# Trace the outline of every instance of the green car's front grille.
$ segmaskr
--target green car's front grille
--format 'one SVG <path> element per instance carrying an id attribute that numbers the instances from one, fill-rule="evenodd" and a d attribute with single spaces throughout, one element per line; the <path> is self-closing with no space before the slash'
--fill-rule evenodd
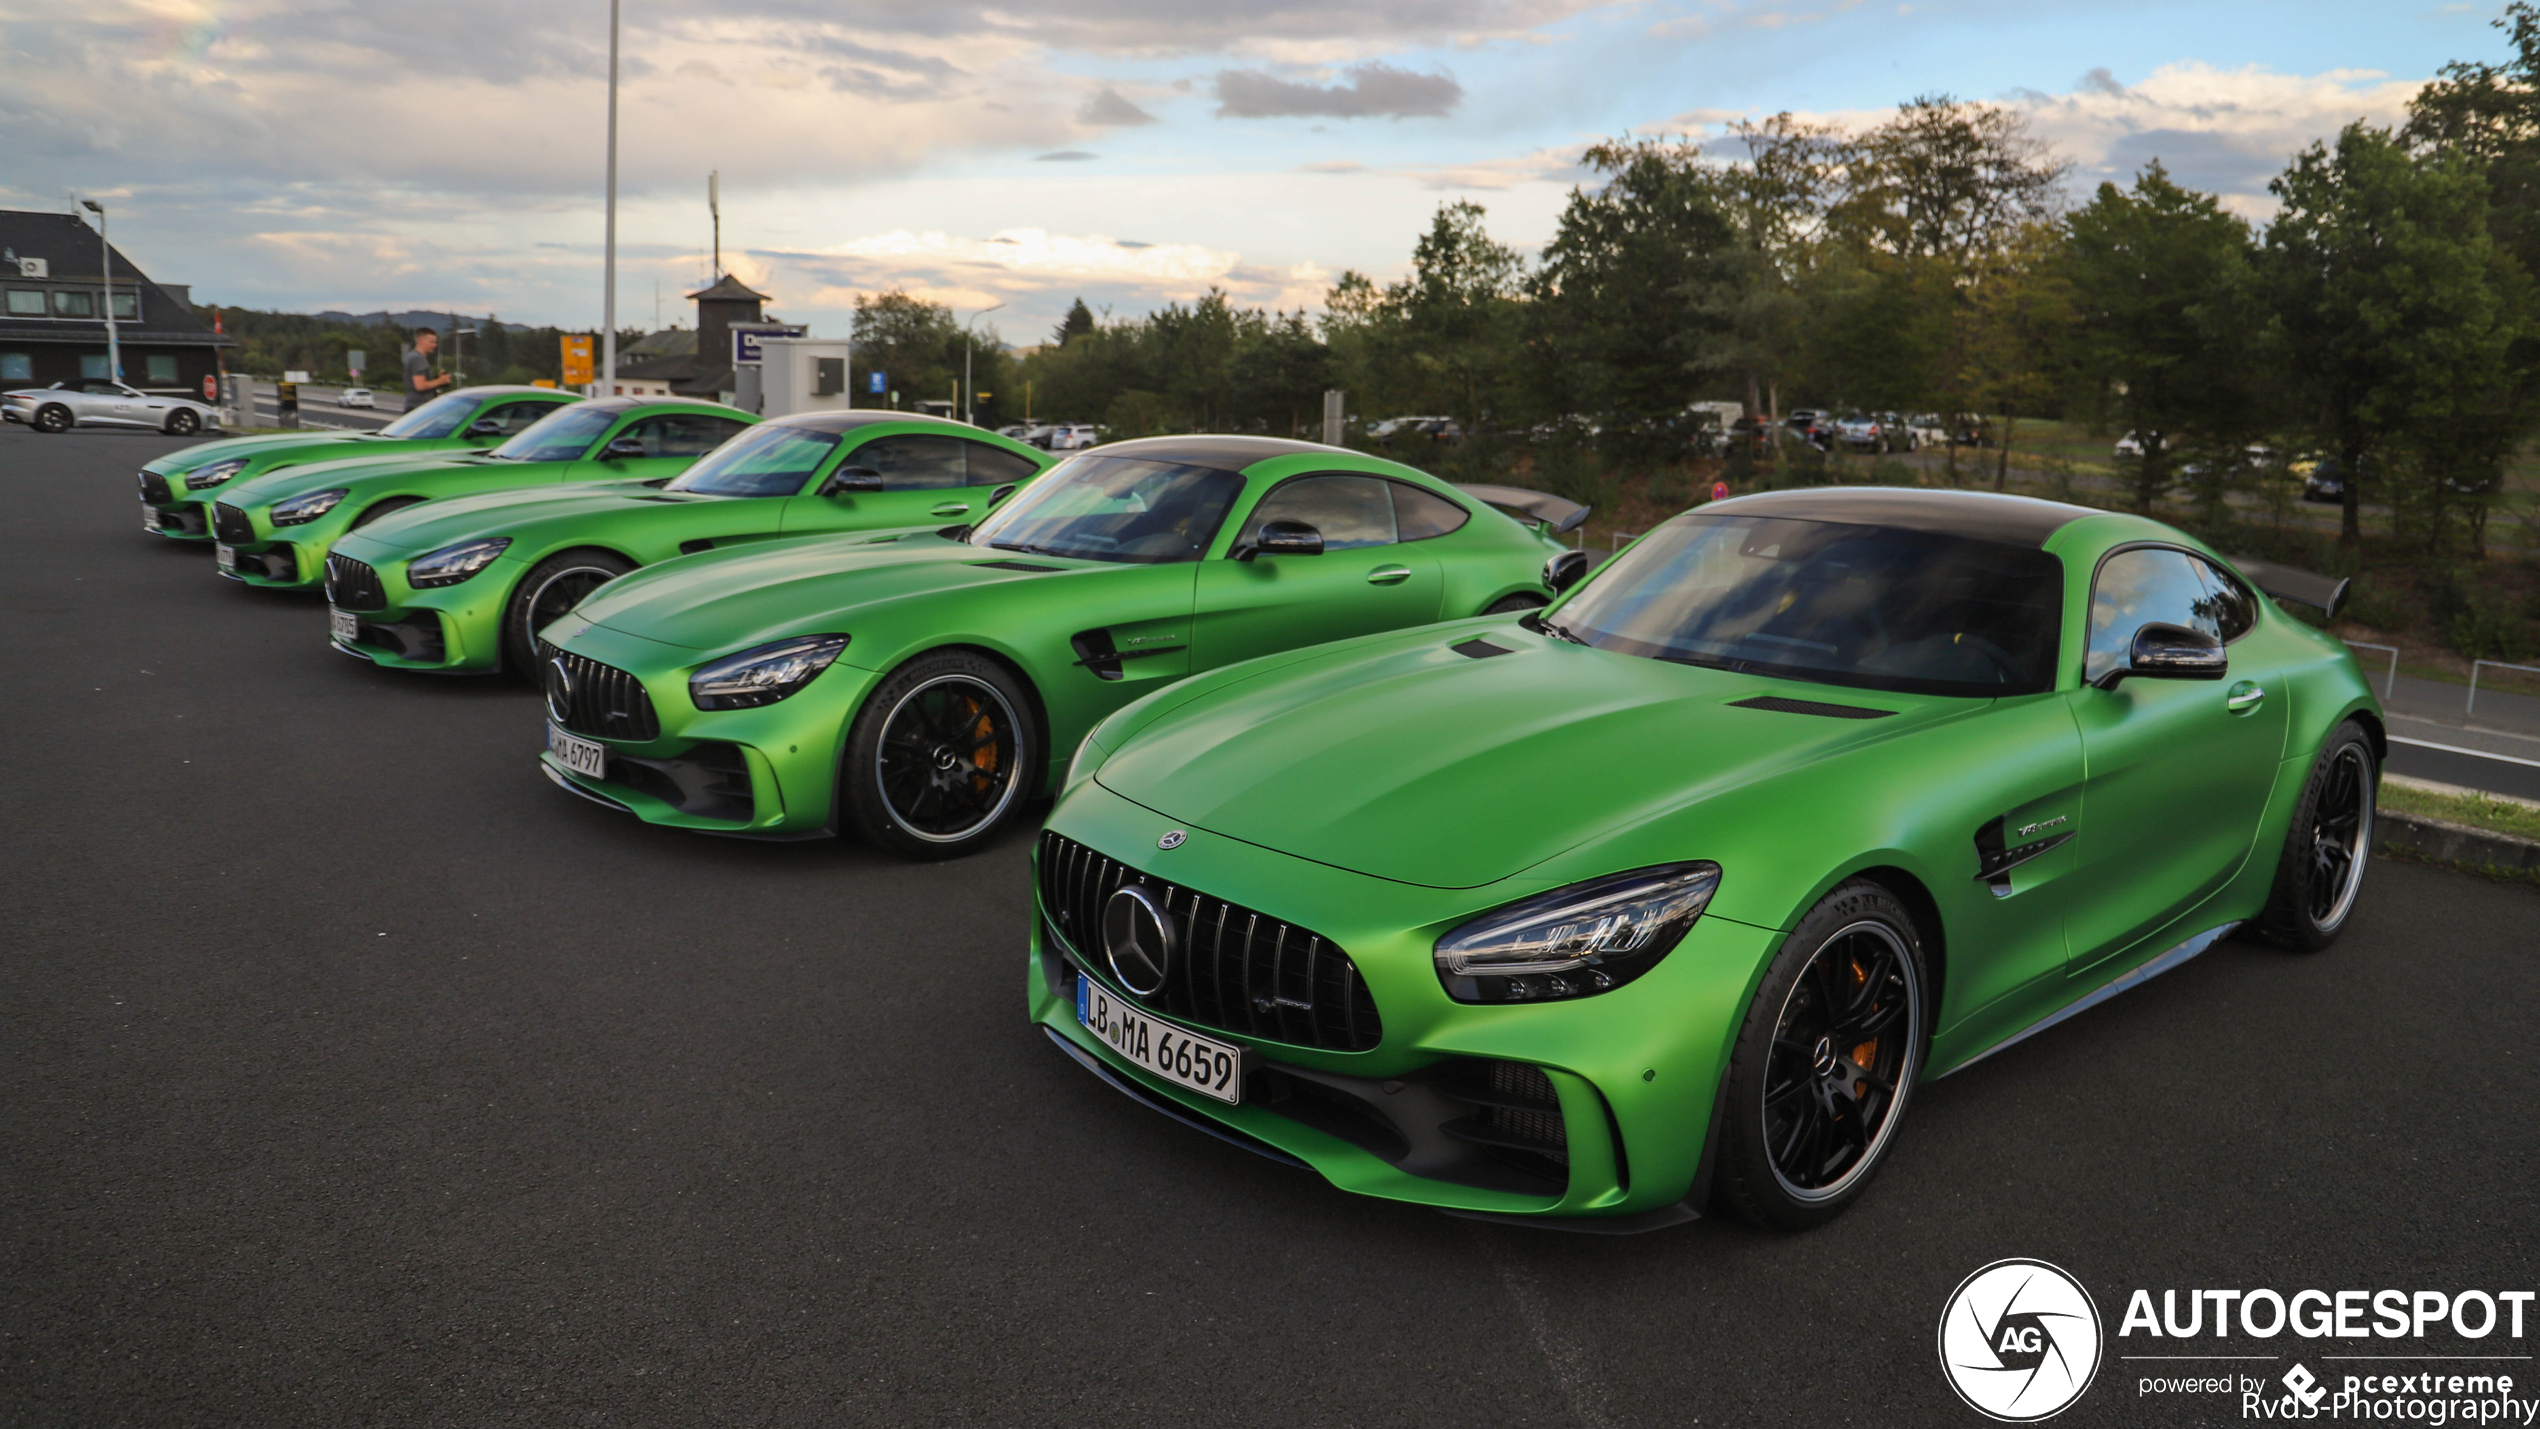
<path id="1" fill-rule="evenodd" d="M 172 493 L 165 476 L 145 470 L 139 473 L 140 498 L 146 503 L 162 505 L 172 500 Z"/>
<path id="2" fill-rule="evenodd" d="M 338 554 L 330 554 L 326 561 L 325 589 L 329 603 L 336 608 L 355 612 L 383 610 L 386 606 L 386 595 L 376 571 L 366 563 Z"/>
<path id="3" fill-rule="evenodd" d="M 564 728 L 582 734 L 629 742 L 647 742 L 660 738 L 658 715 L 641 681 L 630 673 L 543 642 L 539 642 L 541 684 L 547 695 L 549 711 Z M 742 775 L 742 789 L 747 790 L 746 774 Z"/>
<path id="4" fill-rule="evenodd" d="M 1102 914 L 1106 900 L 1125 884 L 1138 883 L 1157 893 L 1175 922 L 1180 948 L 1158 993 L 1140 1000 L 1166 1016 L 1270 1041 L 1334 1051 L 1369 1051 L 1381 1041 L 1383 1026 L 1374 1001 L 1349 954 L 1319 935 L 1235 904 L 1153 878 L 1054 832 L 1043 833 L 1039 865 L 1043 904 L 1061 935 L 1088 962 L 1102 958 Z"/>
<path id="5" fill-rule="evenodd" d="M 213 532 L 221 541 L 237 544 L 255 541 L 255 534 L 251 520 L 243 510 L 224 502 L 214 504 Z"/>

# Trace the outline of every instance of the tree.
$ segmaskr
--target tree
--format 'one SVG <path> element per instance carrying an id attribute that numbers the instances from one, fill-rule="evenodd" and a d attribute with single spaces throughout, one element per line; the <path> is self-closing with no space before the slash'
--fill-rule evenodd
<path id="1" fill-rule="evenodd" d="M 852 322 L 852 360 L 858 372 L 882 371 L 888 375 L 891 390 L 903 395 L 904 404 L 950 396 L 960 376 L 959 350 L 962 336 L 949 308 L 894 288 L 872 297 L 857 294 Z"/>
<path id="2" fill-rule="evenodd" d="M 2025 223 L 2052 218 L 2058 187 L 2069 168 L 2016 110 L 1956 100 L 1945 95 L 1919 97 L 1901 106 L 1897 115 L 1854 141 L 1843 154 L 1842 192 L 1828 214 L 1829 227 L 1846 239 L 1904 257 L 1938 258 L 1967 275 L 1984 253 L 2000 248 Z"/>
<path id="3" fill-rule="evenodd" d="M 2235 370 L 2247 335 L 2233 332 L 2208 306 L 2215 296 L 2243 278 L 2252 243 L 2246 222 L 2222 209 L 2215 197 L 2175 185 L 2157 161 L 2142 169 L 2130 194 L 2104 182 L 2089 205 L 2067 217 L 2065 268 L 2076 318 L 2076 360 L 2094 398 L 2142 447 L 2126 474 L 2139 512 L 2147 513 L 2173 483 L 2175 458 L 2183 439 L 2230 422 Z"/>
<path id="4" fill-rule="evenodd" d="M 1995 454 L 1995 490 L 2007 487 L 2010 456 L 2022 418 L 2051 414 L 2068 382 L 2070 336 L 2076 316 L 2074 293 L 2065 259 L 2066 234 L 2059 225 L 2031 221 L 1983 268 L 1974 287 L 1965 370 L 1966 389 L 1974 406 L 2001 415 Z"/>
<path id="5" fill-rule="evenodd" d="M 1091 333 L 1095 327 L 1094 315 L 1079 295 L 1074 300 L 1061 322 L 1053 330 L 1051 340 L 1052 345 L 1062 346 L 1075 338 Z"/>
<path id="6" fill-rule="evenodd" d="M 2525 272 L 2540 272 L 2540 10 L 2524 0 L 2515 0 L 2493 24 L 2510 36 L 2515 55 L 2501 65 L 2463 61 L 2450 64 L 2412 100 L 2404 137 L 2415 147 L 2463 156 L 2482 172 L 2489 193 L 2491 231 L 2500 244 L 2515 255 Z"/>
<path id="7" fill-rule="evenodd" d="M 1739 374 L 1746 411 L 1779 418 L 1778 386 L 1787 376 L 1803 335 L 1804 309 L 1799 287 L 1813 265 L 1826 210 L 1847 145 L 1831 126 L 1804 123 L 1785 112 L 1759 122 L 1739 121 L 1730 128 L 1745 151 L 1744 162 L 1724 165 L 1712 176 L 1717 194 L 1737 233 L 1738 242 L 1715 261 L 1687 294 L 1703 323 L 1694 330 L 1704 364 Z"/>
<path id="8" fill-rule="evenodd" d="M 2360 543 L 2360 478 L 2406 457 L 2415 469 L 2389 493 L 2396 505 L 2423 518 L 2429 547 L 2439 551 L 2456 512 L 2477 532 L 2504 453 L 2531 425 L 2515 348 L 2530 330 L 2530 284 L 2488 232 L 2486 186 L 2469 157 L 2455 153 L 2412 155 L 2393 132 L 2356 123 L 2341 131 L 2333 148 L 2315 143 L 2269 186 L 2283 204 L 2265 242 L 2271 301 L 2284 334 L 2286 363 L 2312 423 L 2326 435 L 2347 474 L 2341 539 Z"/>

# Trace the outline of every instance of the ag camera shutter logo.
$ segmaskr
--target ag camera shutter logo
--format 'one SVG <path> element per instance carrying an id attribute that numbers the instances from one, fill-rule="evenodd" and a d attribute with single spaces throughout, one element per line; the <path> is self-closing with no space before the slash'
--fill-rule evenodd
<path id="1" fill-rule="evenodd" d="M 2052 1264 L 2030 1259 L 2006 1259 L 1984 1266 L 1961 1283 L 1948 1300 L 1939 1328 L 1938 1347 L 1944 1375 L 1961 1398 L 1978 1412 L 2005 1423 L 2047 1420 L 2077 1402 L 2087 1390 L 2102 1359 L 2102 1327 L 2094 1302 L 2076 1279 Z"/>

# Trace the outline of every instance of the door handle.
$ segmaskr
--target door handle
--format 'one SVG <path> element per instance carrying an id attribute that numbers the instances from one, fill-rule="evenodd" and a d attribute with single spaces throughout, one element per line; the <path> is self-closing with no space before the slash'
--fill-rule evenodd
<path id="1" fill-rule="evenodd" d="M 1396 565 L 1385 565 L 1370 571 L 1366 578 L 1370 584 L 1394 584 L 1408 579 L 1412 573 L 1408 566 Z"/>
<path id="2" fill-rule="evenodd" d="M 970 504 L 966 503 L 947 503 L 939 504 L 932 508 L 931 514 L 938 517 L 948 517 L 964 515 L 970 510 Z"/>
<path id="3" fill-rule="evenodd" d="M 2266 695 L 2265 689 L 2254 682 L 2244 681 L 2235 684 L 2228 690 L 2225 703 L 2228 711 L 2235 714 L 2246 713 L 2259 707 Z"/>

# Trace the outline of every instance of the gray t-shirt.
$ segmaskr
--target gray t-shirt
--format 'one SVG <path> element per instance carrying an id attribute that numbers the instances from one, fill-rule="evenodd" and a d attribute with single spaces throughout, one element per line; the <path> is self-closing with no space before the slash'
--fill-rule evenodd
<path id="1" fill-rule="evenodd" d="M 408 349 L 404 359 L 404 371 L 405 409 L 411 411 L 431 400 L 437 393 L 420 389 L 417 384 L 430 378 L 430 359 L 418 350 Z"/>

